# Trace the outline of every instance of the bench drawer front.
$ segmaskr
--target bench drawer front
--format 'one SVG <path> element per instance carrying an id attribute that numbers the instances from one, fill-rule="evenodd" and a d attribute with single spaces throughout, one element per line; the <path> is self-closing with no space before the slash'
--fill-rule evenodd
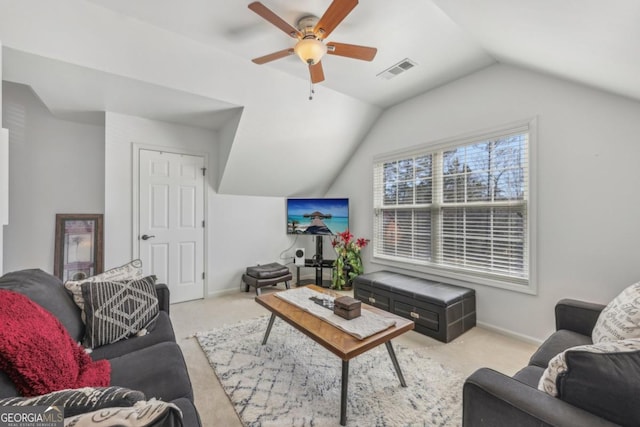
<path id="1" fill-rule="evenodd" d="M 404 303 L 395 300 L 393 313 L 412 320 L 418 325 L 421 325 L 433 331 L 438 331 L 439 327 L 439 321 L 440 321 L 438 313 Z"/>
<path id="2" fill-rule="evenodd" d="M 360 275 L 354 281 L 354 297 L 368 304 L 414 321 L 415 325 L 414 331 L 431 337 L 444 342 L 449 342 L 468 330 L 474 327 L 476 323 L 476 311 L 475 290 L 444 283 L 431 281 L 388 271 L 379 271 Z"/>
<path id="3" fill-rule="evenodd" d="M 354 297 L 359 300 L 367 304 L 390 312 L 390 298 L 386 296 L 379 292 L 376 292 L 368 287 L 360 285 L 354 288 Z"/>

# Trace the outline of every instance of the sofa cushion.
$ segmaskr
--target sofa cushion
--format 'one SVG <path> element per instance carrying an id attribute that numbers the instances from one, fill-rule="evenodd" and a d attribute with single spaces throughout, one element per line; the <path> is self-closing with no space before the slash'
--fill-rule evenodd
<path id="1" fill-rule="evenodd" d="M 0 278 L 0 289 L 5 289 L 14 291 L 23 294 L 55 316 L 64 326 L 74 340 L 79 342 L 82 338 L 84 334 L 84 325 L 81 319 L 80 311 L 66 291 L 60 279 L 39 269 L 29 269 L 8 273 Z"/>
<path id="2" fill-rule="evenodd" d="M 633 338 L 640 338 L 640 281 L 626 288 L 615 298 L 608 304 L 600 314 L 592 332 L 592 339 L 594 343 L 623 340 Z"/>
<path id="3" fill-rule="evenodd" d="M 148 398 L 155 397 L 166 401 L 170 401 L 183 397 L 193 401 L 193 392 L 184 357 L 177 343 L 173 342 L 164 342 L 117 357 L 109 360 L 112 368 L 111 379 L 111 384 L 142 391 Z"/>
<path id="4" fill-rule="evenodd" d="M 138 391 L 120 387 L 84 387 L 84 388 L 61 390 L 38 396 L 32 397 L 15 397 L 0 399 L 0 406 L 64 406 L 64 416 L 67 417 L 94 411 L 99 409 L 113 407 L 129 407 L 137 402 L 145 399 L 144 394 Z"/>
<path id="5" fill-rule="evenodd" d="M 592 344 L 590 337 L 568 330 L 559 330 L 551 335 L 537 350 L 532 356 L 529 362 L 530 365 L 538 366 L 544 369 L 548 366 L 550 360 L 560 353 L 570 348 L 582 345 L 587 345 Z"/>
<path id="6" fill-rule="evenodd" d="M 83 294 L 86 319 L 85 337 L 83 342 L 86 347 L 92 348 L 116 342 L 137 334 L 146 334 L 148 330 L 152 329 L 159 312 L 158 299 L 155 288 L 155 276 L 148 276 L 140 279 L 123 281 L 86 282 L 81 285 Z"/>
<path id="7" fill-rule="evenodd" d="M 202 422 L 201 421 L 200 416 L 193 402 L 186 398 L 178 398 L 170 402 L 179 407 L 182 413 L 183 421 L 184 426 L 201 426 Z M 168 427 L 167 425 L 162 427 Z"/>
<path id="8" fill-rule="evenodd" d="M 18 392 L 25 396 L 35 396 L 63 389 L 87 386 L 109 386 L 110 364 L 106 361 L 94 362 L 73 339 L 61 323 L 50 313 L 24 295 L 3 289 L 0 293 L 0 353 L 0 369 L 8 374 L 15 385 Z"/>
<path id="9" fill-rule="evenodd" d="M 545 369 L 538 366 L 530 365 L 525 367 L 516 373 L 513 378 L 518 381 L 534 388 L 537 388 L 540 380 L 545 370 Z"/>
<path id="10" fill-rule="evenodd" d="M 567 350 L 552 360 L 540 381 L 538 388 L 550 394 L 558 396 L 563 401 L 621 425 L 638 425 L 640 418 L 640 408 L 633 397 L 640 395 L 640 339 L 631 339 L 612 342 L 607 342 L 586 346 L 581 346 Z"/>
<path id="11" fill-rule="evenodd" d="M 152 331 L 142 336 L 136 336 L 92 349 L 90 356 L 95 360 L 106 359 L 110 359 L 121 356 L 125 354 L 163 342 L 175 342 L 175 336 L 169 315 L 166 312 L 160 311 Z"/>
<path id="12" fill-rule="evenodd" d="M 16 388 L 13 382 L 6 373 L 0 370 L 0 398 L 10 397 L 20 395 Z"/>
<path id="13" fill-rule="evenodd" d="M 81 280 L 75 281 L 69 280 L 64 283 L 64 287 L 70 292 L 74 301 L 81 311 L 81 316 L 83 321 L 85 320 L 84 305 L 84 297 L 82 293 L 82 283 L 118 280 L 129 280 L 141 278 L 144 276 L 141 259 L 135 259 L 124 265 L 110 269 L 97 275 Z"/>

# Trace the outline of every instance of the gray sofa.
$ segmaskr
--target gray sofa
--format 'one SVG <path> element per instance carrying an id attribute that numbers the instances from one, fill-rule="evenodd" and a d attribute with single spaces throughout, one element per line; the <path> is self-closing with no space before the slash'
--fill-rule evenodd
<path id="1" fill-rule="evenodd" d="M 111 385 L 124 387 L 143 392 L 147 399 L 154 398 L 175 404 L 181 409 L 183 416 L 183 425 L 189 427 L 202 425 L 193 401 L 193 391 L 185 362 L 181 351 L 176 341 L 169 314 L 169 290 L 165 284 L 157 284 L 156 288 L 158 296 L 160 312 L 154 328 L 146 335 L 133 337 L 110 344 L 95 348 L 91 354 L 93 360 L 108 359 L 111 365 Z M 0 278 L 0 288 L 15 291 L 28 297 L 54 315 L 65 327 L 73 339 L 79 342 L 84 335 L 84 324 L 81 319 L 81 312 L 59 279 L 39 269 L 10 272 Z M 4 372 L 0 372 L 0 398 L 18 396 L 15 386 Z M 174 426 L 176 421 L 168 420 L 161 425 Z"/>
<path id="2" fill-rule="evenodd" d="M 557 382 L 559 397 L 554 397 L 537 389 L 538 383 L 550 360 L 559 353 L 576 346 L 592 344 L 591 333 L 600 313 L 604 309 L 604 305 L 565 299 L 558 302 L 555 308 L 556 330 L 539 348 L 532 356 L 528 365 L 511 377 L 487 368 L 482 368 L 473 373 L 465 382 L 463 392 L 463 425 L 467 427 L 476 426 L 573 426 L 577 427 L 600 426 L 640 426 L 640 406 L 636 403 L 640 393 L 640 352 L 599 354 L 577 351 L 565 353 L 568 367 L 567 372 L 559 376 Z"/>

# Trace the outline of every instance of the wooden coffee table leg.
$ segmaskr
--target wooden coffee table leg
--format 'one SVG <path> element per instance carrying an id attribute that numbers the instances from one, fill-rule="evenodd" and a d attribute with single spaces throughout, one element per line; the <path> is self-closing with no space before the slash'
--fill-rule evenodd
<path id="1" fill-rule="evenodd" d="M 348 387 L 348 383 L 349 361 L 344 359 L 342 362 L 342 376 L 341 395 L 340 418 L 340 425 L 345 426 L 346 424 L 347 395 Z"/>
<path id="2" fill-rule="evenodd" d="M 391 359 L 396 372 L 400 381 L 402 387 L 407 387 L 406 383 L 404 378 L 399 364 L 396 357 L 394 350 L 392 346 L 391 341 L 386 341 L 385 344 Z"/>
<path id="3" fill-rule="evenodd" d="M 271 330 L 276 316 L 274 313 L 272 313 L 269 321 L 268 326 L 263 339 L 262 344 L 263 345 L 265 345 L 269 336 Z"/>

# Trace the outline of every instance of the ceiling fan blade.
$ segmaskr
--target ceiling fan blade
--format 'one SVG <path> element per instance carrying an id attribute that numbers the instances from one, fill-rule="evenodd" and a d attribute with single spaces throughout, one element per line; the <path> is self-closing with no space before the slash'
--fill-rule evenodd
<path id="1" fill-rule="evenodd" d="M 368 61 L 372 61 L 376 55 L 378 48 L 357 45 L 347 44 L 341 43 L 331 42 L 326 45 L 328 54 L 337 55 L 351 58 L 356 59 Z"/>
<path id="2" fill-rule="evenodd" d="M 281 18 L 272 11 L 265 6 L 260 2 L 256 1 L 249 4 L 248 7 L 250 9 L 272 24 L 280 29 L 288 35 L 294 38 L 301 38 L 302 34 L 295 28 Z"/>
<path id="3" fill-rule="evenodd" d="M 358 0 L 334 0 L 319 20 L 314 29 L 314 34 L 321 39 L 326 39 L 329 35 L 340 23 L 358 4 Z"/>
<path id="4" fill-rule="evenodd" d="M 282 50 L 260 57 L 252 59 L 252 63 L 253 62 L 260 65 L 268 62 L 283 58 L 290 55 L 294 53 L 294 50 L 291 48 Z"/>
<path id="5" fill-rule="evenodd" d="M 311 80 L 312 83 L 318 83 L 324 81 L 325 78 L 321 61 L 320 61 L 314 65 L 310 65 L 309 67 Z"/>

